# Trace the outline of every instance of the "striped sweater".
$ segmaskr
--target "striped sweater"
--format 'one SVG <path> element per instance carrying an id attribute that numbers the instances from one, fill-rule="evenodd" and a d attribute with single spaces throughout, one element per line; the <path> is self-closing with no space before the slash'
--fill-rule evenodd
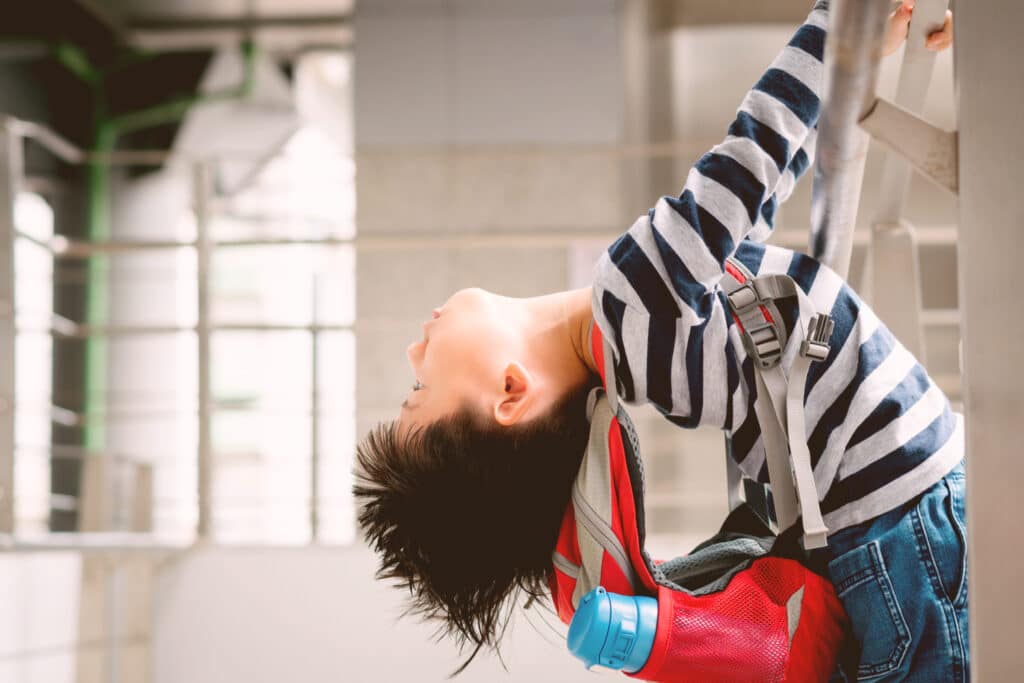
<path id="1" fill-rule="evenodd" d="M 963 423 L 924 369 L 836 273 L 806 255 L 758 242 L 770 234 L 777 205 L 789 196 L 798 178 L 811 164 L 823 77 L 822 61 L 827 20 L 826 3 L 820 2 L 743 101 L 724 141 L 700 158 L 688 175 L 681 196 L 663 198 L 607 250 L 596 266 L 593 296 L 595 322 L 612 346 L 620 394 L 629 402 L 651 402 L 671 421 L 686 428 L 712 424 L 728 432 L 731 454 L 745 475 L 767 484 L 765 453 L 753 406 L 757 395 L 753 362 L 747 355 L 720 284 L 726 258 L 734 256 L 756 274 L 785 273 L 794 278 L 820 311 L 830 311 L 836 323 L 827 360 L 813 364 L 805 388 L 806 427 L 815 479 L 826 524 L 832 532 L 871 519 L 906 502 L 941 479 L 963 458 Z M 789 331 L 796 321 L 796 303 L 783 300 L 779 308 Z M 799 349 L 792 343 L 783 353 L 782 368 L 787 374 Z"/>

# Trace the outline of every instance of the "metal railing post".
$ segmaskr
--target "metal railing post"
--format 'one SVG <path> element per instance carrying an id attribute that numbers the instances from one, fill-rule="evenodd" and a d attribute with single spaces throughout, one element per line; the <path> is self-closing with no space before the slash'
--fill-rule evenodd
<path id="1" fill-rule="evenodd" d="M 313 274 L 313 282 L 312 321 L 309 329 L 312 346 L 312 357 L 310 385 L 309 440 L 309 538 L 314 544 L 319 540 L 319 458 L 321 447 L 319 443 L 319 331 L 319 291 L 321 291 L 321 275 Z"/>
<path id="2" fill-rule="evenodd" d="M 14 485 L 15 405 L 15 344 L 16 340 L 14 246 L 16 226 L 14 209 L 22 170 L 22 139 L 5 120 L 0 127 L 0 533 L 11 534 L 15 531 Z"/>
<path id="3" fill-rule="evenodd" d="M 319 540 L 320 534 L 320 472 L 320 443 L 319 358 L 319 321 L 320 275 L 313 276 L 312 289 L 311 354 L 311 416 L 310 427 L 311 431 L 310 492 L 310 525 L 311 541 L 315 543 Z"/>
<path id="4" fill-rule="evenodd" d="M 869 137 L 857 124 L 874 100 L 878 66 L 881 56 L 885 21 L 891 7 L 891 0 L 832 0 L 825 60 L 826 70 L 825 85 L 820 118 L 812 193 L 810 253 L 845 278 L 848 272 Z"/>
<path id="5" fill-rule="evenodd" d="M 198 506 L 197 542 L 209 541 L 212 534 L 212 499 L 214 470 L 212 436 L 211 340 L 210 298 L 211 242 L 209 224 L 210 197 L 212 186 L 211 168 L 204 162 L 199 162 L 194 167 L 193 179 L 194 207 L 196 218 L 197 296 L 197 326 L 198 410 L 197 414 L 198 424 L 197 472 Z"/>

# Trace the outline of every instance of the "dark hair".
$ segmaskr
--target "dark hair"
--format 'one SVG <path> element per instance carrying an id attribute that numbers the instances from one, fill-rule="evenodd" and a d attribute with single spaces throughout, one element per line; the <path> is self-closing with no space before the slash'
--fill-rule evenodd
<path id="1" fill-rule="evenodd" d="M 410 611 L 440 622 L 439 634 L 452 635 L 460 647 L 474 646 L 471 654 L 454 674 L 462 672 L 484 645 L 497 649 L 516 597 L 521 591 L 535 597 L 547 593 L 551 557 L 589 434 L 586 403 L 589 386 L 568 393 L 549 414 L 522 425 L 503 427 L 466 409 L 402 437 L 395 422 L 379 424 L 357 447 L 358 471 L 353 495 L 364 504 L 357 517 L 370 546 L 382 556 L 377 578 L 394 579 L 411 593 Z"/>

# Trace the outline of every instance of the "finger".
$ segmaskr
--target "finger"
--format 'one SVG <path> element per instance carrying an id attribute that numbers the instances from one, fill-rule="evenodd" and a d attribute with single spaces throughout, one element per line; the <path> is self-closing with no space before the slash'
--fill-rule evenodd
<path id="1" fill-rule="evenodd" d="M 914 3 L 913 0 L 903 0 L 905 1 L 890 14 L 890 23 L 894 26 L 899 25 L 908 26 L 912 16 L 914 7 Z"/>
<path id="2" fill-rule="evenodd" d="M 897 7 L 889 16 L 887 29 L 885 35 L 883 46 L 883 55 L 889 55 L 895 52 L 907 37 L 912 14 L 913 4 L 913 0 L 905 0 L 902 4 Z"/>
<path id="3" fill-rule="evenodd" d="M 952 12 L 947 10 L 945 17 L 944 24 L 941 29 L 930 34 L 926 41 L 926 47 L 931 50 L 936 51 L 940 51 L 946 49 L 952 44 L 953 38 Z"/>

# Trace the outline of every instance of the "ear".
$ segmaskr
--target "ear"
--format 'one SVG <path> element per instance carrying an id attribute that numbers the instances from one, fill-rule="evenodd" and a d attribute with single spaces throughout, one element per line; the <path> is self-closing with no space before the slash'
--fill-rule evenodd
<path id="1" fill-rule="evenodd" d="M 503 373 L 504 387 L 499 399 L 495 402 L 493 412 L 495 420 L 501 425 L 507 427 L 514 425 L 524 419 L 533 401 L 536 389 L 534 380 L 526 369 L 520 364 L 516 362 L 510 362 L 506 367 Z"/>

